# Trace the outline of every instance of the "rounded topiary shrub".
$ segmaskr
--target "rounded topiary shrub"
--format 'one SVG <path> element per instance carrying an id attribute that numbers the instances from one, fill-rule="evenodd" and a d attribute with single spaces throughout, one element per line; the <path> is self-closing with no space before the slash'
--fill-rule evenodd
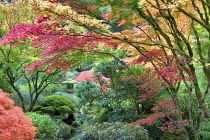
<path id="1" fill-rule="evenodd" d="M 67 98 L 63 96 L 57 95 L 50 95 L 52 96 L 47 96 L 46 99 L 42 104 L 42 106 L 46 107 L 47 106 L 53 106 L 57 108 L 61 106 L 67 106 L 73 111 L 71 112 L 75 112 L 76 110 L 76 108 L 73 102 Z"/>
<path id="2" fill-rule="evenodd" d="M 31 117 L 33 119 L 31 120 L 34 126 L 38 129 L 36 137 L 37 140 L 46 140 L 53 139 L 55 140 L 57 138 L 58 132 L 58 127 L 55 123 L 51 118 L 51 117 L 47 115 L 43 115 L 32 112 L 28 112 L 24 114 L 27 115 Z"/>
<path id="3" fill-rule="evenodd" d="M 45 113 L 50 114 L 55 114 L 56 110 L 57 109 L 53 106 L 49 106 L 47 107 L 41 107 L 39 110 Z"/>
<path id="4" fill-rule="evenodd" d="M 130 124 L 129 123 L 121 122 L 116 122 L 112 123 L 104 123 L 100 124 L 90 125 L 87 127 L 83 128 L 82 132 L 75 137 L 81 140 L 146 140 L 149 136 L 148 132 L 147 131 L 144 127 L 140 126 L 135 126 L 131 128 L 129 128 Z"/>
<path id="5" fill-rule="evenodd" d="M 74 119 L 73 114 L 76 113 L 76 107 L 74 103 L 70 100 L 67 98 L 63 96 L 57 95 L 50 95 L 52 96 L 47 96 L 45 101 L 41 104 L 37 106 L 34 106 L 33 111 L 43 114 L 47 114 L 53 117 L 61 119 L 65 122 L 69 124 L 74 121 Z"/>
<path id="6" fill-rule="evenodd" d="M 36 106 L 34 106 L 33 111 L 41 111 L 43 113 L 49 114 L 51 116 L 63 116 L 65 118 L 70 115 L 75 113 L 76 112 L 76 108 L 74 103 L 72 101 L 65 97 L 58 95 L 50 95 L 52 96 L 47 96 L 45 101 L 40 105 Z"/>
<path id="7" fill-rule="evenodd" d="M 57 109 L 60 115 L 61 113 L 62 116 L 68 114 L 73 114 L 74 113 L 72 109 L 70 107 L 66 106 L 61 106 L 57 108 Z"/>
<path id="8" fill-rule="evenodd" d="M 41 109 L 43 107 L 41 105 L 37 105 L 33 107 L 32 111 L 37 111 Z"/>
<path id="9" fill-rule="evenodd" d="M 63 96 L 67 98 L 73 102 L 75 102 L 73 103 L 77 106 L 80 106 L 79 101 L 81 99 L 73 94 L 71 94 L 63 92 L 56 92 L 52 94 L 54 95 L 58 95 Z"/>

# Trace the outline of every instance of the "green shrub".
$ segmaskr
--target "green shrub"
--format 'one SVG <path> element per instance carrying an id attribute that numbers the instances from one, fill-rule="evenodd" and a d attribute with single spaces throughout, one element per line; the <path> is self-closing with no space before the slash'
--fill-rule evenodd
<path id="1" fill-rule="evenodd" d="M 43 114 L 47 114 L 53 117 L 56 116 L 64 119 L 68 118 L 68 117 L 76 112 L 76 108 L 74 103 L 70 100 L 67 98 L 63 96 L 57 95 L 50 95 L 52 96 L 47 96 L 46 99 L 43 103 L 37 106 L 34 106 L 33 111 L 40 112 L 40 110 Z M 41 108 L 40 106 L 41 105 Z"/>
<path id="2" fill-rule="evenodd" d="M 66 115 L 68 118 L 69 114 L 73 114 L 72 110 L 67 106 L 61 106 L 57 108 L 57 112 L 58 111 L 61 117 L 62 116 L 65 118 Z"/>
<path id="3" fill-rule="evenodd" d="M 32 110 L 32 111 L 36 112 L 34 111 L 38 111 L 43 107 L 40 105 L 36 105 L 38 106 L 34 106 Z"/>
<path id="4" fill-rule="evenodd" d="M 50 95 L 52 96 L 47 96 L 46 99 L 42 104 L 44 107 L 49 106 L 53 106 L 57 108 L 61 106 L 68 106 L 72 111 L 73 112 L 77 111 L 76 110 L 76 108 L 73 102 L 67 98 L 63 96 L 57 95 Z"/>
<path id="5" fill-rule="evenodd" d="M 96 114 L 96 120 L 99 122 L 115 122 L 119 121 L 122 122 L 126 122 L 130 123 L 135 121 L 139 119 L 139 116 L 137 114 L 135 109 L 130 102 L 131 101 L 127 101 L 127 104 L 126 101 L 122 101 L 122 102 L 118 104 L 116 103 L 112 103 L 112 107 L 111 105 L 110 107 L 105 109 L 106 108 L 99 108 L 99 110 L 101 110 L 100 114 Z M 94 109 L 93 111 L 95 111 Z"/>
<path id="6" fill-rule="evenodd" d="M 55 140 L 57 137 L 58 133 L 57 128 L 58 130 L 58 127 L 50 117 L 51 116 L 45 115 L 43 115 L 31 112 L 28 112 L 24 114 L 27 115 L 31 117 L 32 118 L 34 119 L 31 120 L 34 126 L 37 127 L 38 131 L 36 138 L 36 139 L 41 140 L 47 140 L 51 139 Z"/>
<path id="7" fill-rule="evenodd" d="M 77 138 L 81 140 L 144 140 L 148 138 L 148 133 L 146 129 L 145 129 L 141 126 L 134 126 L 133 128 L 129 128 L 130 124 L 129 123 L 121 122 L 115 122 L 113 123 L 106 123 L 91 125 L 87 127 L 83 128 L 82 132 L 75 138 Z"/>
<path id="8" fill-rule="evenodd" d="M 48 114 L 55 114 L 55 112 L 56 108 L 53 106 L 47 106 L 49 107 L 44 107 L 40 108 L 40 112 L 41 111 Z"/>
<path id="9" fill-rule="evenodd" d="M 74 102 L 74 103 L 78 108 L 79 104 L 79 100 L 81 100 L 76 96 L 73 94 L 71 94 L 63 92 L 56 92 L 52 94 L 54 95 L 58 95 L 63 96 L 67 98 L 73 102 Z"/>

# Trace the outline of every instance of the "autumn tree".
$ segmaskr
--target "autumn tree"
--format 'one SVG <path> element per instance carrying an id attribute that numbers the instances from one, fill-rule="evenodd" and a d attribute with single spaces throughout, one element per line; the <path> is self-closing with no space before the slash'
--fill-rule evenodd
<path id="1" fill-rule="evenodd" d="M 9 94 L 3 92 L 1 88 L 0 90 L 0 135 L 1 139 L 16 140 L 22 139 L 29 140 L 33 140 L 35 137 L 36 131 L 35 133 L 36 129 L 30 120 L 31 118 L 23 114 L 23 110 L 19 107 L 18 106 L 14 106 L 14 102 L 13 100 L 9 98 Z"/>
<path id="2" fill-rule="evenodd" d="M 142 90 L 146 90 L 146 94 L 142 95 L 141 101 L 148 97 L 152 98 L 156 93 L 162 89 L 167 89 L 171 96 L 174 105 L 174 109 L 177 109 L 179 116 L 179 120 L 182 122 L 180 126 L 174 122 L 179 129 L 187 130 L 184 127 L 183 115 L 181 110 L 180 97 L 178 94 L 180 83 L 184 84 L 186 96 L 188 97 L 188 107 L 189 111 L 188 118 L 190 122 L 190 126 L 195 138 L 199 138 L 197 136 L 198 132 L 202 129 L 203 117 L 210 117 L 208 105 L 207 107 L 209 92 L 209 59 L 208 55 L 209 50 L 208 45 L 209 32 L 208 13 L 209 6 L 207 1 L 157 1 L 129 1 L 102 1 L 102 4 L 112 5 L 110 13 L 103 15 L 106 20 L 113 20 L 119 22 L 119 25 L 132 26 L 134 30 L 126 30 L 116 33 L 110 35 L 113 39 L 117 40 L 117 44 L 126 49 L 132 57 L 129 58 L 132 65 L 146 65 L 149 69 L 153 69 L 149 77 L 143 77 L 143 75 L 134 78 L 138 80 L 146 80 L 147 82 L 139 88 Z M 192 109 L 192 98 L 195 96 L 201 110 L 200 115 L 203 116 L 199 118 L 200 128 L 194 128 Z M 204 73 L 205 85 L 205 90 L 200 88 L 204 86 L 197 80 L 200 76 L 198 71 L 202 71 Z M 161 104 L 157 104 L 161 107 L 159 111 L 163 112 L 163 116 L 165 116 L 172 121 L 168 114 Z M 148 121 L 154 122 L 155 116 Z M 189 134 L 186 133 L 186 138 L 189 139 Z M 156 80 L 160 82 L 160 83 L 153 82 Z M 144 119 L 138 123 L 145 121 Z"/>
<path id="3" fill-rule="evenodd" d="M 110 41 L 106 41 L 98 35 L 96 33 L 94 38 L 91 32 L 87 32 L 85 28 L 75 25 L 75 22 L 70 21 L 70 20 L 55 14 L 50 13 L 36 8 L 40 4 L 31 3 L 36 5 L 34 5 L 34 9 L 41 13 L 34 21 L 36 22 L 34 24 L 30 23 L 23 23 L 12 28 L 2 39 L 1 45 L 4 46 L 8 44 L 11 49 L 5 52 L 2 50 L 3 58 L 8 64 L 3 66 L 7 67 L 7 74 L 9 77 L 9 82 L 13 88 L 18 94 L 21 100 L 22 106 L 25 110 L 31 110 L 35 103 L 38 97 L 45 88 L 51 83 L 57 80 L 54 75 L 56 75 L 60 70 L 65 71 L 76 66 L 73 61 L 69 61 L 72 57 L 76 56 L 77 51 L 81 51 L 89 53 L 93 53 L 99 50 L 103 49 L 103 46 L 110 46 L 112 42 Z M 27 82 L 31 98 L 30 107 L 27 109 L 25 109 L 24 100 L 19 89 L 15 85 L 16 80 L 23 75 Z M 21 60 L 22 64 L 21 64 L 16 68 L 11 71 L 12 63 L 17 64 L 9 60 L 13 57 L 11 52 L 15 52 L 18 50 L 20 54 L 14 54 L 22 57 L 26 57 L 28 59 Z M 94 20 L 93 18 L 89 17 L 90 26 L 96 26 L 102 30 L 106 30 L 104 26 L 97 23 L 98 20 Z M 71 9 L 69 10 L 73 15 L 76 14 L 73 20 L 78 20 L 78 22 L 82 22 L 84 18 L 83 16 L 78 14 Z M 27 55 L 22 49 L 31 50 L 30 46 L 34 47 L 39 55 L 33 54 Z M 22 70 L 25 66 L 25 71 L 21 72 L 17 72 Z M 46 75 L 41 73 L 46 72 Z M 31 60 L 30 62 L 27 60 Z"/>
<path id="4" fill-rule="evenodd" d="M 198 132 L 202 130 L 203 118 L 210 118 L 209 106 L 207 104 L 209 94 L 210 80 L 209 65 L 210 60 L 209 53 L 209 35 L 210 31 L 209 26 L 209 2 L 204 0 L 167 1 L 151 0 L 145 0 L 141 1 L 137 0 L 108 0 L 95 3 L 91 3 L 85 11 L 74 7 L 73 1 L 65 1 L 66 3 L 70 2 L 70 5 L 57 3 L 59 1 L 45 1 L 37 0 L 29 2 L 34 8 L 42 13 L 42 17 L 37 18 L 36 24 L 21 24 L 12 28 L 10 32 L 6 36 L 2 38 L 1 45 L 10 44 L 14 47 L 26 42 L 26 38 L 32 39 L 32 46 L 43 52 L 39 55 L 42 59 L 33 64 L 28 70 L 33 70 L 39 68 L 46 64 L 50 64 L 50 68 L 60 68 L 63 70 L 73 66 L 73 62 L 69 62 L 67 58 L 70 56 L 68 52 L 78 50 L 90 53 L 91 52 L 100 52 L 99 44 L 104 47 L 116 47 L 116 43 L 119 49 L 123 49 L 127 50 L 129 57 L 123 61 L 131 65 L 138 65 L 147 67 L 147 73 L 134 77 L 131 76 L 123 80 L 138 81 L 144 80 L 145 83 L 138 88 L 146 92 L 140 98 L 140 102 L 149 97 L 155 99 L 157 106 L 152 109 L 160 114 L 152 116 L 143 121 L 149 123 L 153 122 L 158 118 L 165 117 L 174 123 L 176 127 L 186 134 L 186 139 L 190 139 L 190 137 L 199 138 Z M 179 95 L 180 84 L 185 92 L 185 97 L 188 98 L 187 107 L 189 111 L 186 118 L 188 119 L 190 131 L 186 130 L 184 114 L 182 109 L 181 98 Z M 199 106 L 197 111 L 199 115 L 197 123 L 200 127 L 195 127 L 192 108 L 194 96 Z M 166 100 L 160 101 L 153 98 L 163 89 L 167 90 L 170 97 Z M 131 30 L 124 30 L 113 33 L 109 31 L 112 23 L 119 23 L 118 25 Z M 102 15 L 98 14 L 94 14 L 94 10 L 99 10 L 101 6 L 109 9 L 108 12 Z M 205 90 L 201 89 L 203 86 L 199 80 L 199 75 L 198 71 L 202 71 L 205 82 Z M 83 31 L 77 32 L 71 27 L 81 27 Z M 133 124 L 138 125 L 142 123 L 142 119 Z M 100 20 L 102 16 L 105 20 Z M 85 33 L 84 29 L 87 29 Z"/>
<path id="5" fill-rule="evenodd" d="M 33 18 L 34 12 L 30 7 L 26 8 L 24 4 L 19 3 L 21 2 L 16 2 L 12 4 L 10 4 L 6 2 L 1 2 L 0 5 L 0 38 L 6 34 L 10 29 L 16 25 L 17 25 L 23 22 L 28 22 L 32 21 L 28 19 Z M 3 63 L 3 61 L 1 61 L 1 67 L 0 67 L 2 72 L 1 77 L 1 82 L 0 87 L 5 91 L 12 93 L 12 92 L 11 85 L 10 87 L 7 81 L 6 82 L 7 77 L 5 74 L 4 70 L 2 69 Z M 31 14 L 27 14 L 29 13 L 29 10 Z"/>
<path id="6" fill-rule="evenodd" d="M 160 88 L 154 90 L 154 81 L 151 83 L 150 79 L 146 78 L 150 85 L 141 86 L 141 90 L 149 89 L 150 93 L 143 97 L 153 96 L 161 88 L 165 88 L 170 91 L 173 102 L 177 102 L 176 107 L 179 113 L 179 119 L 183 122 L 180 129 L 184 129 L 184 122 L 180 108 L 181 104 L 178 104 L 181 98 L 177 95 L 180 82 L 184 83 L 186 95 L 188 98 L 188 106 L 189 110 L 188 118 L 190 122 L 191 129 L 193 132 L 195 138 L 197 138 L 197 132 L 200 131 L 203 121 L 202 117 L 199 118 L 200 127 L 195 129 L 192 114 L 192 97 L 196 96 L 197 101 L 201 110 L 200 115 L 203 116 L 209 117 L 209 108 L 207 105 L 209 93 L 208 88 L 209 90 L 209 64 L 209 58 L 208 56 L 209 48 L 207 47 L 209 35 L 208 22 L 208 1 L 161 1 L 155 0 L 157 1 L 123 1 L 119 2 L 105 1 L 112 6 L 113 12 L 106 15 L 109 19 L 113 18 L 117 13 L 122 15 L 118 20 L 125 18 L 127 15 L 127 27 L 132 21 L 133 30 L 126 30 L 116 34 L 119 40 L 118 44 L 121 43 L 123 47 L 130 51 L 132 47 L 133 58 L 131 58 L 132 64 L 145 65 L 151 68 L 152 67 L 155 71 L 150 73 L 157 76 L 153 76 L 153 80 L 156 79 L 161 82 L 157 88 Z M 200 81 L 198 81 L 199 76 L 198 71 L 203 71 L 206 83 L 206 90 L 201 89 L 202 86 Z M 168 113 L 164 111 L 164 107 L 160 110 L 164 113 L 164 117 Z M 123 11 L 120 7 L 129 11 L 130 12 Z M 186 138 L 189 139 L 189 134 L 186 133 Z M 200 33 L 201 29 L 205 33 Z M 142 79 L 142 76 L 136 78 Z M 197 66 L 201 66 L 198 70 Z"/>
<path id="7" fill-rule="evenodd" d="M 48 69 L 47 65 L 41 69 L 31 72 L 27 72 L 25 68 L 34 62 L 40 59 L 36 56 L 39 54 L 34 48 L 30 46 L 30 43 L 22 45 L 17 48 L 12 49 L 11 45 L 3 45 L 0 49 L 0 53 L 1 69 L 4 75 L 5 83 L 9 84 L 10 86 L 17 95 L 19 99 L 19 106 L 23 108 L 24 111 L 31 111 L 33 107 L 36 103 L 39 96 L 50 84 L 55 84 L 58 80 L 59 76 L 61 76 L 57 74 L 62 71 L 58 69 Z M 32 10 L 31 7 L 26 7 L 25 3 L 16 2 L 11 4 L 3 3 L 0 5 L 2 14 L 1 21 L 2 22 L 0 28 L 2 32 L 0 33 L 4 34 L 14 26 L 19 24 L 28 22 L 32 23 L 35 16 L 35 11 Z M 28 88 L 29 101 L 27 101 L 22 92 L 21 86 L 17 84 L 19 83 L 26 84 Z M 30 10 L 31 14 L 27 14 Z M 24 9 L 23 11 L 20 9 Z"/>

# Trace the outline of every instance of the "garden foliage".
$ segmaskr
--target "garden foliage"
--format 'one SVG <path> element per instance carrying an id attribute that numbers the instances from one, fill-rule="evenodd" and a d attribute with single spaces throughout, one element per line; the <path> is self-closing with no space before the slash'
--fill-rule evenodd
<path id="1" fill-rule="evenodd" d="M 74 113 L 76 113 L 76 107 L 74 103 L 70 100 L 67 98 L 63 96 L 57 95 L 50 95 L 52 96 L 47 96 L 45 101 L 39 105 L 35 106 L 33 110 L 39 113 L 46 114 L 50 115 L 51 117 L 55 117 L 59 119 L 65 120 L 68 124 L 72 123 L 74 119 L 73 116 Z"/>
<path id="2" fill-rule="evenodd" d="M 78 136 L 78 139 L 83 140 L 121 140 L 146 140 L 147 137 L 148 139 L 148 134 L 147 130 L 140 126 L 136 126 L 132 128 L 129 128 L 130 124 L 122 122 L 116 122 L 114 123 L 106 123 L 91 125 L 86 126 Z"/>
<path id="3" fill-rule="evenodd" d="M 14 106 L 14 102 L 13 100 L 9 98 L 9 94 L 5 93 L 0 89 L 0 139 L 3 140 L 18 140 L 22 139 L 27 140 L 33 140 L 35 137 L 36 133 L 36 129 L 33 125 L 31 121 L 31 118 L 25 115 L 24 115 L 23 111 L 20 107 L 16 106 Z"/>
<path id="4" fill-rule="evenodd" d="M 102 90 L 99 94 L 94 94 L 95 98 L 100 96 L 90 103 L 94 103 L 98 102 L 103 108 L 113 110 L 111 106 L 118 103 L 116 99 L 122 98 L 126 96 L 120 88 L 124 86 L 127 90 L 129 85 L 134 89 L 137 88 L 140 93 L 134 95 L 133 101 L 128 101 L 135 104 L 139 115 L 141 111 L 139 105 L 143 106 L 143 102 L 150 98 L 154 107 L 148 109 L 152 112 L 145 110 L 148 114 L 138 117 L 141 119 L 133 123 L 133 126 L 138 125 L 152 124 L 160 118 L 166 118 L 165 124 L 168 126 L 166 131 L 183 132 L 187 140 L 201 138 L 206 127 L 204 124 L 204 118 L 210 118 L 209 104 L 210 72 L 210 68 L 209 64 L 210 60 L 209 54 L 210 50 L 209 43 L 210 34 L 209 13 L 209 0 L 185 0 L 181 1 L 147 0 L 102 0 L 98 1 L 92 0 L 85 0 L 79 1 L 65 0 L 61 3 L 57 0 L 34 0 L 27 3 L 41 14 L 36 18 L 34 23 L 28 23 L 20 24 L 11 28 L 10 32 L 4 36 L 0 42 L 0 45 L 10 45 L 11 48 L 17 48 L 27 43 L 36 49 L 39 54 L 39 59 L 25 69 L 29 72 L 45 67 L 47 75 L 55 69 L 66 71 L 71 68 L 75 67 L 78 62 L 73 61 L 77 52 L 82 51 L 86 55 L 102 54 L 108 55 L 125 64 L 123 68 L 115 72 L 122 71 L 133 66 L 141 67 L 145 67 L 144 72 L 137 75 L 130 74 L 124 77 L 113 77 L 112 73 L 109 76 L 111 83 L 107 85 L 113 89 L 104 88 L 99 80 L 99 84 Z M 115 53 L 109 53 L 104 50 L 110 47 L 116 49 L 122 49 L 126 51 L 127 58 L 116 58 Z M 57 112 L 59 107 L 47 105 L 45 109 L 49 113 Z M 114 33 L 109 30 L 117 25 L 124 28 L 124 30 L 117 28 Z M 114 95 L 118 95 L 110 99 L 111 91 L 116 91 Z M 114 80 L 119 81 L 120 85 L 114 84 Z M 62 110 L 69 111 L 66 107 L 61 107 Z M 186 98 L 184 105 L 182 97 Z M 121 80 L 125 82 L 129 84 L 124 84 Z M 194 104 L 199 107 L 194 108 Z M 205 82 L 200 81 L 202 78 Z M 87 73 L 92 71 L 85 71 Z"/>
<path id="5" fill-rule="evenodd" d="M 37 129 L 37 133 L 36 138 L 38 140 L 42 140 L 46 139 L 46 140 L 50 139 L 54 139 L 55 140 L 57 137 L 58 133 L 57 128 L 58 130 L 58 127 L 55 123 L 51 118 L 51 117 L 47 115 L 43 115 L 32 112 L 29 112 L 25 113 L 25 115 L 29 116 L 33 119 L 31 120 L 33 124 Z"/>
<path id="6" fill-rule="evenodd" d="M 79 102 L 80 98 L 79 98 L 73 94 L 71 94 L 64 92 L 56 92 L 52 94 L 54 95 L 58 95 L 63 96 L 67 98 L 72 101 L 75 105 L 77 107 L 81 106 L 79 104 Z"/>

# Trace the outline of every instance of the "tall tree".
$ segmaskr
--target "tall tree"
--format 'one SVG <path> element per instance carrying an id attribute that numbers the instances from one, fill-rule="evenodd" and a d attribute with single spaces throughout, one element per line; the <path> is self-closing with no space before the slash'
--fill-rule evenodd
<path id="1" fill-rule="evenodd" d="M 17 48 L 12 49 L 11 45 L 5 45 L 1 46 L 0 50 L 0 54 L 1 70 L 3 72 L 4 76 L 5 83 L 9 84 L 12 89 L 16 92 L 20 100 L 20 104 L 24 111 L 31 111 L 37 100 L 39 96 L 48 85 L 53 84 L 57 81 L 59 77 L 58 73 L 61 72 L 59 69 L 48 69 L 47 65 L 41 69 L 28 73 L 25 68 L 34 62 L 38 60 L 38 53 L 34 48 L 30 46 L 30 43 L 26 43 L 28 44 L 21 45 Z M 16 3 L 4 3 L 0 4 L 1 8 L 1 24 L 0 28 L 2 32 L 0 33 L 5 34 L 13 27 L 21 23 L 33 23 L 33 19 L 35 16 L 35 11 L 31 7 L 27 7 L 26 3 L 14 2 Z M 30 101 L 25 101 L 25 98 L 22 92 L 17 83 L 23 80 L 28 87 L 28 92 Z M 29 10 L 32 13 L 28 14 Z M 29 103 L 29 105 L 26 104 Z"/>
<path id="2" fill-rule="evenodd" d="M 109 46 L 116 47 L 115 44 L 117 44 L 119 48 L 123 48 L 127 50 L 130 56 L 126 61 L 131 65 L 143 65 L 147 67 L 148 71 L 147 75 L 140 75 L 136 77 L 127 78 L 126 80 L 146 80 L 145 84 L 139 87 L 140 90 L 144 90 L 146 94 L 142 97 L 140 101 L 148 97 L 153 98 L 161 90 L 166 89 L 169 93 L 171 102 L 157 102 L 159 108 L 153 109 L 161 114 L 149 118 L 150 122 L 160 117 L 166 117 L 176 125 L 176 126 L 186 134 L 186 139 L 190 139 L 190 134 L 192 130 L 194 138 L 198 138 L 198 133 L 202 128 L 203 118 L 210 117 L 209 107 L 207 104 L 207 97 L 209 97 L 210 81 L 210 60 L 209 35 L 210 31 L 209 26 L 209 1 L 201 0 L 170 1 L 150 0 L 143 0 L 139 2 L 139 0 L 109 0 L 97 2 L 96 5 L 88 5 L 86 11 L 63 4 L 57 3 L 57 1 L 46 1 L 36 0 L 29 3 L 47 16 L 37 19 L 37 24 L 22 24 L 13 28 L 8 35 L 4 37 L 0 44 L 11 44 L 15 47 L 21 43 L 25 43 L 24 39 L 28 38 L 32 39 L 34 45 L 38 50 L 42 50 L 41 56 L 43 59 L 29 68 L 35 69 L 39 68 L 47 63 L 51 60 L 52 67 L 59 67 L 64 69 L 71 66 L 73 62 L 68 62 L 68 51 L 73 51 L 78 50 L 92 52 L 101 51 L 98 46 L 99 42 L 105 47 Z M 191 131 L 187 133 L 180 102 L 180 97 L 178 92 L 181 82 L 186 90 L 186 96 L 189 98 L 187 106 L 190 110 L 188 115 Z M 194 95 L 199 106 L 200 114 L 199 122 L 200 124 L 198 128 L 194 127 L 193 112 L 191 112 L 192 108 L 192 99 Z M 109 31 L 109 27 L 115 27 L 111 24 L 118 22 L 118 26 L 124 26 L 126 30 L 113 33 Z M 204 92 L 200 86 L 198 70 L 203 72 L 206 86 Z M 94 10 L 99 10 L 102 6 L 110 10 L 101 16 L 94 14 Z M 76 32 L 72 27 L 78 26 L 85 28 L 89 32 Z M 167 103 L 171 103 L 170 105 L 175 112 L 169 112 L 169 108 L 165 108 Z M 172 116 L 178 116 L 178 124 Z M 105 20 L 99 20 L 102 16 Z M 67 3 L 73 1 L 64 1 Z M 196 65 L 200 66 L 199 70 Z M 200 33 L 201 29 L 204 33 Z M 139 124 L 140 121 L 134 124 Z"/>

